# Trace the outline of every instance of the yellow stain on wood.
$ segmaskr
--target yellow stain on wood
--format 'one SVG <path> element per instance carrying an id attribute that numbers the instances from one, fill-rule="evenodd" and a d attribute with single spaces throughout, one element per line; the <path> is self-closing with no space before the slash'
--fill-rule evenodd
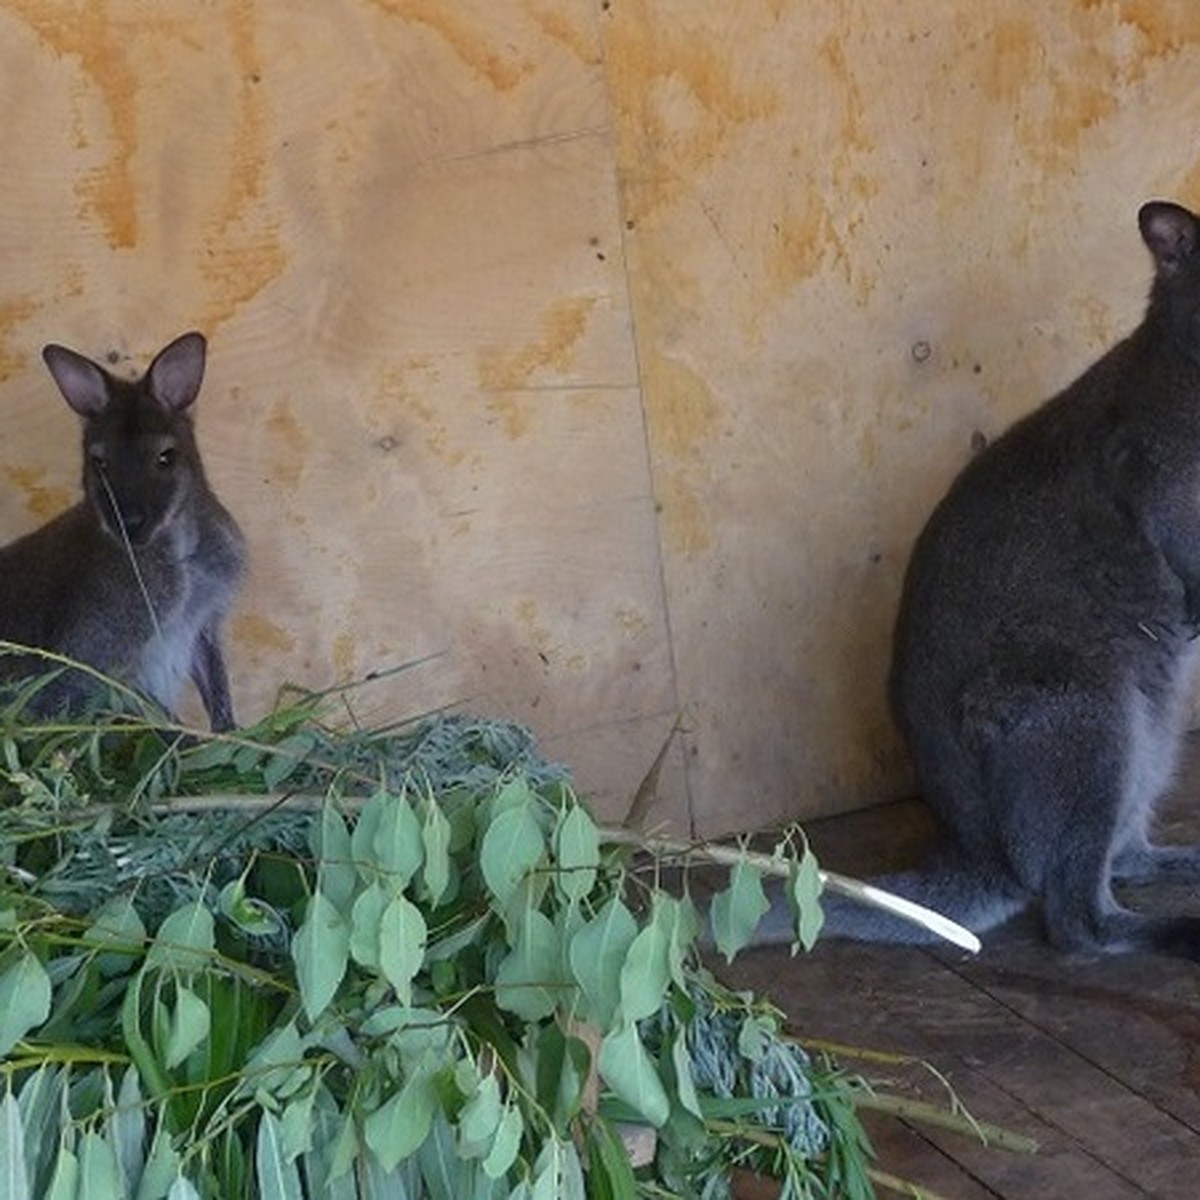
<path id="1" fill-rule="evenodd" d="M 287 654 L 296 648 L 296 640 L 289 632 L 270 620 L 254 613 L 243 613 L 236 616 L 231 623 L 231 633 L 234 639 L 241 644 L 256 649 Z"/>
<path id="2" fill-rule="evenodd" d="M 1125 90 L 1144 81 L 1148 64 L 1176 54 L 1200 38 L 1200 5 L 1086 0 L 1069 14 L 1066 27 L 1056 31 L 1054 42 L 1048 39 L 1045 22 L 1037 17 L 997 19 L 987 35 L 972 44 L 978 66 L 977 76 L 989 101 L 1013 111 L 1015 131 L 1029 159 L 1049 173 L 1072 168 L 1080 155 L 1083 139 L 1091 130 L 1119 113 Z M 1120 25 L 1136 31 L 1133 41 L 1120 37 Z"/>
<path id="3" fill-rule="evenodd" d="M 76 186 L 84 205 L 100 219 L 110 246 L 116 250 L 135 246 L 138 234 L 137 194 L 131 166 L 138 144 L 137 127 L 138 77 L 130 62 L 127 47 L 115 30 L 106 0 L 86 0 L 81 4 L 51 7 L 42 0 L 9 0 L 8 8 L 15 10 L 58 55 L 77 57 L 85 75 L 101 95 L 109 115 L 113 148 L 107 163 L 87 173 Z"/>
<path id="4" fill-rule="evenodd" d="M 697 458 L 716 432 L 721 410 L 706 382 L 693 370 L 682 362 L 654 352 L 643 363 L 643 387 L 646 398 L 647 416 L 656 457 Z"/>
<path id="5" fill-rule="evenodd" d="M 629 216 L 636 222 L 679 197 L 693 192 L 695 174 L 717 164 L 735 129 L 771 116 L 781 107 L 780 93 L 775 86 L 753 79 L 739 80 L 732 65 L 738 60 L 723 40 L 664 20 L 646 0 L 633 0 L 614 6 L 606 37 L 605 68 L 615 100 L 615 118 L 620 132 L 619 155 Z"/>
<path id="6" fill-rule="evenodd" d="M 577 25 L 572 23 L 562 8 L 553 8 L 534 4 L 529 10 L 532 17 L 546 35 L 562 44 L 579 58 L 585 65 L 594 66 L 600 61 L 599 48 L 595 39 Z"/>
<path id="7" fill-rule="evenodd" d="M 9 337 L 14 327 L 26 320 L 38 311 L 39 304 L 30 298 L 19 298 L 0 302 L 0 383 L 26 366 L 28 359 L 27 352 L 10 349 Z"/>
<path id="8" fill-rule="evenodd" d="M 829 208 L 816 189 L 799 189 L 785 204 L 778 218 L 772 225 L 772 237 L 766 256 L 764 281 L 771 295 L 777 296 L 816 276 L 830 263 L 840 263 L 848 270 L 848 255 Z"/>
<path id="9" fill-rule="evenodd" d="M 281 399 L 274 404 L 267 420 L 267 428 L 272 437 L 273 458 L 272 469 L 277 480 L 286 487 L 295 488 L 299 482 L 303 469 L 306 454 L 311 444 L 311 440 L 291 410 L 286 400 Z"/>
<path id="10" fill-rule="evenodd" d="M 283 273 L 288 261 L 275 216 L 255 211 L 262 202 L 266 188 L 267 152 L 267 116 L 263 94 L 263 69 L 258 49 L 255 0 L 231 0 L 225 11 L 228 37 L 238 78 L 236 119 L 233 124 L 225 190 L 208 235 L 210 253 L 201 263 L 204 276 L 218 288 L 209 317 L 213 324 L 227 318 Z"/>
<path id="11" fill-rule="evenodd" d="M 377 400 L 366 413 L 366 419 L 375 435 L 375 447 L 386 452 L 396 448 L 402 440 L 397 429 L 397 414 L 407 423 L 414 422 L 420 426 L 425 447 L 431 455 L 451 466 L 457 466 L 467 458 L 467 450 L 451 447 L 449 430 L 433 403 L 413 387 L 409 377 L 414 373 L 422 374 L 431 388 L 438 383 L 438 372 L 427 358 L 415 357 L 399 365 L 386 367 L 380 386 L 375 393 Z"/>
<path id="12" fill-rule="evenodd" d="M 334 670 L 337 677 L 343 679 L 352 678 L 355 673 L 356 651 L 356 640 L 354 636 L 346 631 L 337 635 L 334 640 L 332 655 Z"/>
<path id="13" fill-rule="evenodd" d="M 1115 8 L 1120 23 L 1134 27 L 1142 38 L 1147 55 L 1155 58 L 1178 52 L 1190 43 L 1200 42 L 1200 6 L 1188 0 L 1173 4 L 1165 3 L 1161 0 L 1118 0 L 1114 7 L 1113 0 L 1083 0 L 1083 10 L 1099 10 L 1106 13 Z"/>
<path id="14" fill-rule="evenodd" d="M 41 522 L 48 521 L 70 507 L 74 501 L 72 493 L 63 487 L 48 487 L 44 485 L 45 469 L 5 465 L 3 469 L 5 476 L 24 494 L 26 510 Z"/>
<path id="15" fill-rule="evenodd" d="M 424 25 L 438 35 L 464 64 L 498 91 L 510 91 L 534 71 L 534 65 L 526 60 L 515 60 L 492 47 L 474 25 L 469 15 L 462 12 L 458 0 L 370 0 L 379 8 L 390 15 L 411 23 Z"/>
<path id="16" fill-rule="evenodd" d="M 700 492 L 711 476 L 704 451 L 716 434 L 722 411 L 706 382 L 684 363 L 653 353 L 644 361 L 643 384 L 647 419 L 654 456 L 660 466 L 656 482 L 656 494 L 665 540 L 670 550 L 686 555 L 701 553 L 711 547 L 712 535 Z"/>
<path id="17" fill-rule="evenodd" d="M 668 550 L 683 557 L 700 555 L 711 548 L 713 541 L 711 526 L 702 501 L 686 473 L 673 472 L 665 475 L 656 482 L 656 500 L 659 511 L 664 543 Z"/>
<path id="18" fill-rule="evenodd" d="M 585 333 L 590 312 L 596 302 L 595 297 L 576 297 L 563 298 L 553 303 L 542 316 L 540 337 L 514 350 L 488 349 L 481 352 L 479 360 L 479 382 L 482 389 L 489 392 L 517 391 L 528 386 L 536 373 L 542 370 L 565 372 L 570 369 L 575 349 Z M 526 424 L 518 418 L 509 435 L 518 438 L 525 430 Z"/>

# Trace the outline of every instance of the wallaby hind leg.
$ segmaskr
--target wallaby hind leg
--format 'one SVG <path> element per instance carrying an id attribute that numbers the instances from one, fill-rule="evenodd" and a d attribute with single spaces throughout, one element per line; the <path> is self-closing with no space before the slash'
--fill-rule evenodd
<path id="1" fill-rule="evenodd" d="M 1131 768 L 1140 752 L 1139 729 L 1130 726 L 1119 699 L 1102 686 L 1081 687 L 1076 681 L 1086 665 L 1047 656 L 1039 672 L 1026 659 L 1004 662 L 966 694 L 965 741 L 976 750 L 985 792 L 990 800 L 991 826 L 1016 879 L 1041 899 L 1047 936 L 1059 949 L 1075 951 L 1118 951 L 1138 945 L 1144 919 L 1121 908 L 1112 892 L 1112 865 L 1117 848 L 1130 842 L 1132 832 L 1143 830 L 1151 799 L 1143 795 L 1150 780 Z"/>
<path id="2" fill-rule="evenodd" d="M 1113 878 L 1120 882 L 1131 884 L 1148 884 L 1160 881 L 1186 882 L 1200 879 L 1200 845 L 1156 845 L 1143 840 L 1134 845 L 1125 846 L 1114 858 L 1112 869 Z"/>
<path id="3" fill-rule="evenodd" d="M 1045 926 L 1049 940 L 1061 949 L 1113 953 L 1148 951 L 1200 960 L 1200 917 L 1157 918 L 1125 909 L 1113 894 L 1114 863 L 1123 859 L 1127 867 L 1156 871 L 1165 865 L 1185 865 L 1190 850 L 1146 846 L 1117 855 L 1113 849 L 1127 839 L 1123 823 L 1139 820 L 1138 814 L 1148 811 L 1154 797 L 1130 795 L 1131 778 L 1111 756 L 1122 747 L 1111 739 L 1077 740 L 1071 777 L 1074 787 L 1070 824 L 1062 828 L 1053 858 L 1048 862 L 1041 890 Z"/>

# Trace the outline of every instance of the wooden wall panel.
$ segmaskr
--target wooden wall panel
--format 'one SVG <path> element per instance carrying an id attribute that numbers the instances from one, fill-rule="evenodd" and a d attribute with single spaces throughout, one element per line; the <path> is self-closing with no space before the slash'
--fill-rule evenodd
<path id="1" fill-rule="evenodd" d="M 430 661 L 354 695 L 362 720 L 385 720 L 454 702 L 529 722 L 610 816 L 620 814 L 678 717 L 685 732 L 668 756 L 654 819 L 707 833 L 868 803 L 910 786 L 881 697 L 892 617 L 910 539 L 978 433 L 990 436 L 1059 385 L 1136 320 L 1149 269 L 1132 220 L 1141 199 L 1163 193 L 1200 205 L 1200 10 L 1189 0 L 981 6 L 971 0 L 900 0 L 887 10 L 850 0 L 291 0 L 0 0 L 0 140 L 7 181 L 0 208 L 0 532 L 14 536 L 71 502 L 78 470 L 71 419 L 37 360 L 41 343 L 57 339 L 132 369 L 183 328 L 202 327 L 213 349 L 199 420 L 212 476 L 250 536 L 253 577 L 231 625 L 231 657 L 241 713 L 260 713 L 285 679 L 320 688 L 414 658 Z"/>
<path id="2" fill-rule="evenodd" d="M 689 714 L 688 764 L 695 822 L 706 832 L 841 809 L 907 790 L 911 783 L 882 696 L 902 567 L 917 529 L 980 433 L 990 436 L 1060 385 L 1138 318 L 1150 268 L 1133 220 L 1140 201 L 1159 192 L 1200 203 L 1200 8 L 1187 2 L 981 5 L 953 0 L 875 6 L 844 0 L 723 4 L 676 0 L 628 0 L 611 6 L 603 35 L 613 97 L 629 268 L 681 702 Z"/>
<path id="3" fill-rule="evenodd" d="M 380 722 L 454 703 L 532 723 L 550 754 L 578 764 L 579 781 L 611 812 L 622 811 L 675 718 L 665 612 L 595 8 L 589 3 L 439 3 L 432 0 L 312 0 L 284 5 L 225 0 L 201 8 L 182 2 L 7 0 L 0 5 L 0 88 L 13 116 L 2 136 L 11 187 L 0 205 L 0 354 L 6 416 L 0 451 L 0 527 L 14 535 L 69 501 L 78 469 L 70 418 L 36 358 L 41 342 L 56 339 L 102 357 L 113 351 L 138 366 L 175 332 L 198 325 L 211 337 L 210 375 L 197 413 L 211 476 L 249 535 L 253 578 L 231 624 L 231 656 L 241 714 L 258 714 L 285 680 L 320 687 L 431 654 L 431 662 L 354 694 L 359 719 Z M 671 802 L 682 821 L 682 789 L 677 778 Z"/>

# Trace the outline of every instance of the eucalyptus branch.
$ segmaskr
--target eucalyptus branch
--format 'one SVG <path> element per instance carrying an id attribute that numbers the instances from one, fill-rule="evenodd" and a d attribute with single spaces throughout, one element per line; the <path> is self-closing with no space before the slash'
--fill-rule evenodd
<path id="1" fill-rule="evenodd" d="M 820 870 L 822 886 L 830 891 L 877 908 L 923 927 L 961 948 L 976 954 L 981 947 L 979 940 L 972 932 L 931 909 L 867 883 L 830 871 Z M 701 860 L 724 866 L 734 866 L 741 862 L 747 862 L 766 875 L 788 878 L 792 869 L 791 863 L 779 856 L 713 843 L 691 843 L 655 836 L 647 836 L 625 829 L 604 826 L 600 832 L 607 843 L 634 846 L 657 856 Z"/>
<path id="2" fill-rule="evenodd" d="M 945 1129 L 1012 1152 L 1031 1155 L 1038 1153 L 1040 1147 L 1037 1141 L 1021 1134 L 978 1120 L 966 1113 L 957 1113 L 933 1104 L 905 1097 L 878 1093 L 867 1089 L 862 1089 L 854 1094 L 854 1107 L 887 1114 L 904 1120 Z"/>

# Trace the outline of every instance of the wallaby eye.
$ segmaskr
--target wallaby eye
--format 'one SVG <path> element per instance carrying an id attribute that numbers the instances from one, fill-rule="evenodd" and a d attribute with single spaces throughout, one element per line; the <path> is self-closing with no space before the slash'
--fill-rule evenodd
<path id="1" fill-rule="evenodd" d="M 93 446 L 88 449 L 88 458 L 92 466 L 99 471 L 103 471 L 106 467 L 106 456 L 102 447 L 98 446 Z"/>
<path id="2" fill-rule="evenodd" d="M 166 447 L 159 452 L 156 459 L 156 463 L 159 468 L 164 470 L 169 469 L 173 466 L 176 460 L 176 449 L 173 447 Z"/>

